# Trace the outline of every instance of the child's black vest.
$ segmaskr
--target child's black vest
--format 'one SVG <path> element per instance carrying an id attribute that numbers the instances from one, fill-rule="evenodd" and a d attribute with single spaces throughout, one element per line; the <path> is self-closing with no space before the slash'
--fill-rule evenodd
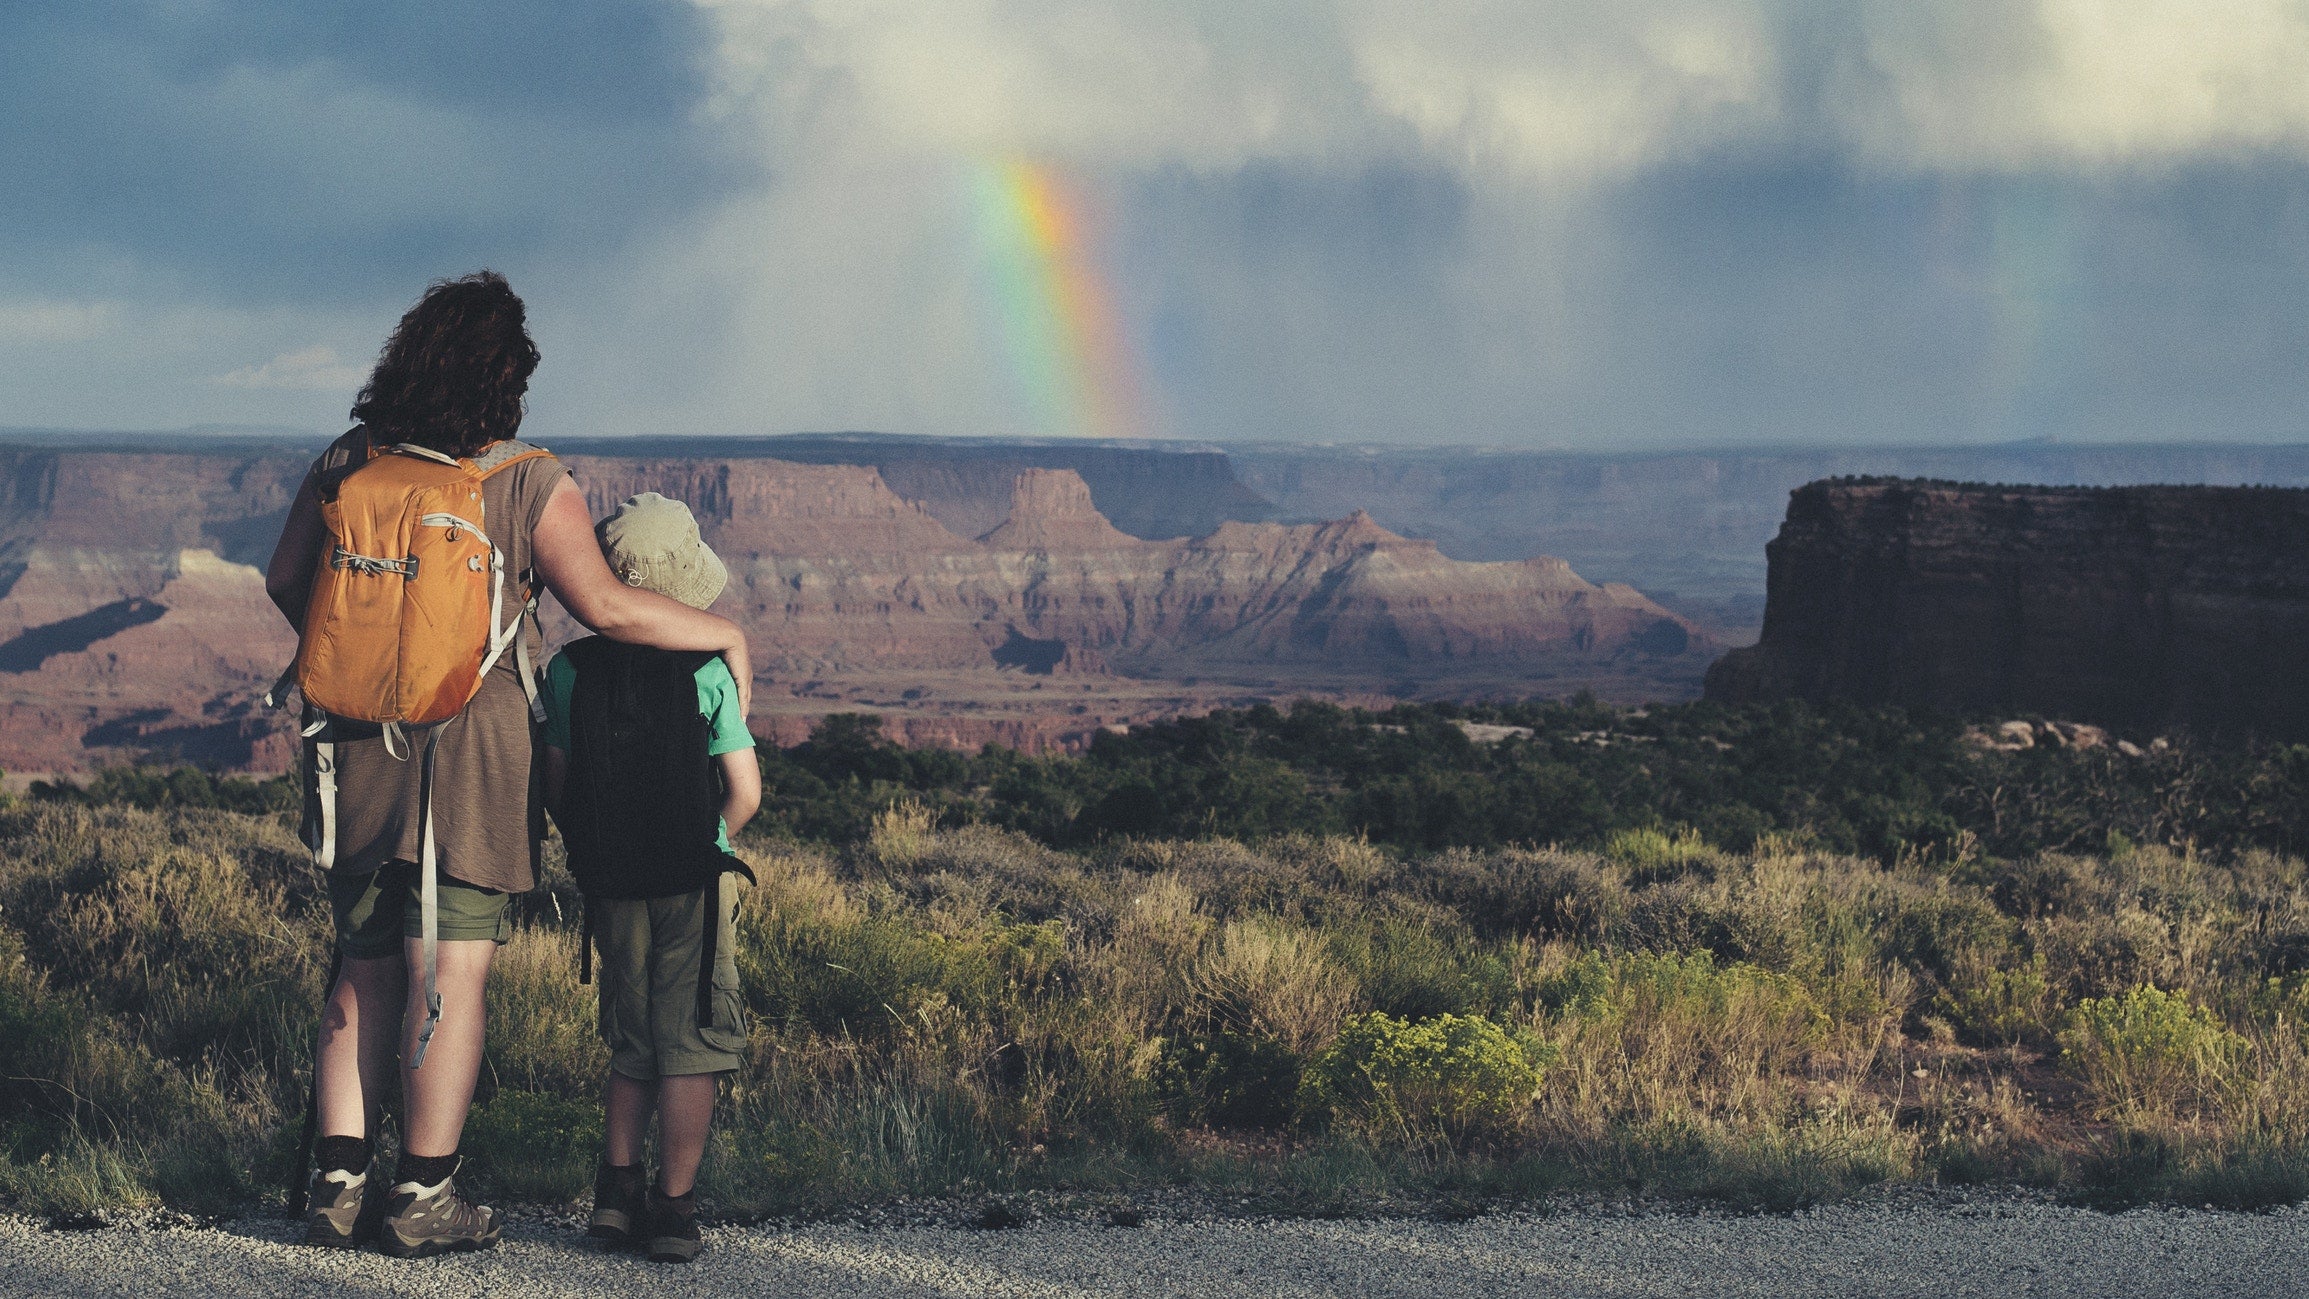
<path id="1" fill-rule="evenodd" d="M 564 648 L 576 672 L 570 702 L 568 767 L 555 817 L 566 845 L 569 868 L 587 898 L 624 900 L 672 897 L 715 885 L 725 871 L 753 876 L 743 862 L 717 846 L 723 789 L 716 760 L 709 753 L 713 725 L 700 711 L 695 673 L 714 656 L 703 652 L 672 652 L 589 636 Z"/>

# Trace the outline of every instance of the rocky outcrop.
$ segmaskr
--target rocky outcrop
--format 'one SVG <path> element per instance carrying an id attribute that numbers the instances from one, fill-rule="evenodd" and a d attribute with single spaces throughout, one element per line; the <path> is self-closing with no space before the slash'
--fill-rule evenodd
<path id="1" fill-rule="evenodd" d="M 1793 493 L 1780 535 L 1769 545 L 1769 600 L 1761 643 L 1725 656 L 1707 675 L 1707 697 L 1731 701 L 1788 698 L 1903 703 L 2006 718 L 2020 712 L 2075 719 L 2144 735 L 2172 729 L 2309 739 L 2309 679 L 2300 670 L 2302 646 L 2309 643 L 2309 490 L 2190 487 L 2071 488 L 1982 486 L 1913 480 L 1856 479 L 1812 483 Z"/>
<path id="2" fill-rule="evenodd" d="M 978 539 L 993 551 L 1092 552 L 1136 549 L 1138 541 L 1116 528 L 1095 507 L 1087 484 L 1073 471 L 1030 469 L 1015 477 L 1004 521 Z"/>

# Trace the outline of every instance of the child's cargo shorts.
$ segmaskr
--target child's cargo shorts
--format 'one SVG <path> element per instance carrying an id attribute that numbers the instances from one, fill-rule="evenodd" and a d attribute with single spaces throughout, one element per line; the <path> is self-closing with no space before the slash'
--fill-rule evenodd
<path id="1" fill-rule="evenodd" d="M 717 886 L 667 898 L 643 900 L 591 900 L 587 903 L 600 953 L 600 1034 L 610 1053 L 611 1068 L 625 1077 L 644 1082 L 667 1076 L 719 1073 L 738 1068 L 747 1037 L 736 966 L 733 915 L 742 877 L 724 873 Z M 698 1025 L 699 966 L 709 897 L 714 897 L 721 928 L 715 947 L 710 1027 Z"/>

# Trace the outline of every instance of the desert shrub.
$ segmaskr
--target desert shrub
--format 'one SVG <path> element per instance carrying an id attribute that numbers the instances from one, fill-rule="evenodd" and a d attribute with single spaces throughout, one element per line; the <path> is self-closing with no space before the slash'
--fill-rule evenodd
<path id="1" fill-rule="evenodd" d="M 1302 1057 L 1278 1040 L 1249 1033 L 1222 1030 L 1184 1033 L 1164 1041 L 1155 1086 L 1169 1101 L 1170 1113 L 1189 1126 L 1204 1125 L 1227 1129 L 1282 1129 L 1298 1115 L 1297 1097 L 1301 1089 Z"/>
<path id="2" fill-rule="evenodd" d="M 1336 1040 L 1309 1061 L 1299 1087 L 1301 1108 L 1377 1138 L 1414 1141 L 1437 1135 L 1459 1140 L 1510 1133 L 1528 1111 L 1541 1081 L 1548 1048 L 1527 1034 L 1512 1032 L 1484 1017 L 1449 1014 L 1413 1021 L 1375 1012 L 1352 1017 L 1341 1029 Z"/>
<path id="3" fill-rule="evenodd" d="M 288 776 L 259 779 L 216 775 L 194 767 L 113 766 L 101 769 L 82 786 L 65 779 L 33 782 L 29 791 L 34 801 L 132 807 L 148 810 L 167 808 L 206 808 L 253 814 L 277 814 L 295 811 L 299 803 L 296 785 Z"/>
<path id="4" fill-rule="evenodd" d="M 2250 1049 L 2246 1040 L 2223 1025 L 2210 1009 L 2193 1003 L 2186 995 L 2144 984 L 2117 996 L 2085 999 L 2076 1006 L 2060 1036 L 2063 1062 L 2084 1079 L 2105 1115 L 2122 1115 L 2218 1112 L 2233 1098 L 2240 1084 L 2239 1069 Z"/>
<path id="5" fill-rule="evenodd" d="M 874 817 L 867 838 L 866 850 L 880 865 L 904 870 L 917 864 L 935 841 L 933 835 L 937 820 L 937 814 L 917 800 L 909 798 L 895 801 Z"/>
<path id="6" fill-rule="evenodd" d="M 2273 1203 L 2309 1180 L 2309 870 L 2266 852 L 2175 852 L 2145 839 L 2105 856 L 1849 855 L 1836 836 L 1897 819 L 1828 799 L 1844 832 L 1758 831 L 1752 852 L 1675 833 L 1621 838 L 1610 852 L 1500 845 L 1435 849 L 1300 828 L 1271 840 L 1111 838 L 1063 849 L 1064 834 L 1011 826 L 940 782 L 978 761 L 1053 779 L 1084 767 L 1001 754 L 916 761 L 850 742 L 860 819 L 854 839 L 825 845 L 751 833 L 738 845 L 761 879 L 740 906 L 736 952 L 755 1026 L 708 1169 L 708 1190 L 731 1212 L 811 1211 L 884 1196 L 1194 1181 L 1329 1212 L 1412 1186 L 1472 1199 L 1587 1185 L 1784 1207 L 1895 1176 L 2029 1181 L 2118 1203 L 2178 1194 L 2218 1203 Z M 327 950 L 320 882 L 282 819 L 212 809 L 31 801 L 0 809 L 0 1201 L 43 1211 L 154 1201 L 210 1212 L 243 1211 L 286 1171 Z M 491 985 L 492 1036 L 471 1142 L 476 1180 L 521 1199 L 582 1193 L 601 1066 L 592 991 L 575 985 L 577 910 L 548 852 L 548 887 L 524 901 Z M 1320 755 L 1333 773 L 1418 750 L 1470 765 L 1557 746 L 1551 735 L 1481 748 L 1431 715 L 1401 734 L 1294 709 L 1192 741 Z M 1641 793 L 1644 765 L 1715 761 L 1706 709 L 1646 718 L 1565 706 L 1563 749 Z M 1484 1026 L 1554 1051 L 1511 1122 L 1418 1070 L 1390 1084 L 1391 1119 L 1362 1065 L 1492 1051 Z M 1836 727 L 1796 717 L 1784 732 L 1715 732 L 1808 748 L 1786 760 L 1869 763 Z M 1716 825 L 1705 810 L 1682 806 L 1597 831 Z M 2061 1044 L 2086 1087 L 2045 1089 L 2030 1072 Z M 2131 1102 L 2095 1068 L 2160 1098 Z M 2178 1005 L 2155 1011 L 2135 989 L 2147 983 Z M 2176 1059 L 2226 1065 L 2157 1075 Z"/>
<path id="7" fill-rule="evenodd" d="M 1595 855 L 1557 850 L 1506 848 L 1480 853 L 1464 849 L 1445 850 L 1423 860 L 1416 871 L 1406 872 L 1405 887 L 1454 910 L 1479 934 L 1490 937 L 1557 939 L 1595 944 L 1625 931 L 1631 899 L 1622 874 Z"/>
<path id="8" fill-rule="evenodd" d="M 2006 1045 L 2046 1039 L 2057 1029 L 2054 994 L 2043 955 L 2034 953 L 2026 960 L 2001 965 L 1985 953 L 1960 956 L 1942 978 L 1933 1004 L 1968 1041 L 1988 1045 Z"/>
<path id="9" fill-rule="evenodd" d="M 1330 1039 L 1358 992 L 1350 976 L 1329 957 L 1319 934 L 1277 920 L 1250 918 L 1226 923 L 1203 948 L 1188 977 L 1196 1011 L 1212 1028 L 1273 1040 L 1300 1056 Z"/>
<path id="10" fill-rule="evenodd" d="M 1134 726 L 1126 736 L 1102 732 L 1082 755 L 1031 757 L 994 746 L 975 756 L 891 744 L 871 716 L 829 716 L 803 745 L 764 751 L 767 831 L 844 844 L 866 839 L 893 803 L 916 806 L 942 829 L 980 821 L 1069 848 L 1117 840 L 1355 836 L 1402 853 L 1547 845 L 1608 846 L 1641 874 L 1706 868 L 1706 845 L 1742 853 L 1795 838 L 1818 850 L 1894 863 L 1939 863 L 2192 845 L 2217 856 L 2309 850 L 2309 746 L 2181 744 L 2137 758 L 2104 748 L 1988 752 L 1966 741 L 1963 718 L 1893 707 L 1685 704 L 1622 710 L 1582 699 L 1490 704 L 1408 704 L 1368 711 L 1303 700 L 1285 709 L 1264 705 Z M 1453 723 L 1461 720 L 1529 727 L 1531 736 L 1475 745 Z"/>
<path id="11" fill-rule="evenodd" d="M 1647 826 L 1614 832 L 1603 846 L 1604 857 L 1630 868 L 1641 878 L 1670 877 L 1713 867 L 1721 857 L 1696 830 L 1686 827 L 1671 835 L 1656 827 Z"/>
<path id="12" fill-rule="evenodd" d="M 1330 925 L 1327 952 L 1361 989 L 1363 1002 L 1373 1009 L 1407 1019 L 1423 1019 L 1450 1013 L 1494 1014 L 1517 1006 L 1518 994 L 1507 961 L 1497 952 L 1453 934 L 1449 927 L 1432 919 L 1395 916 Z"/>
<path id="13" fill-rule="evenodd" d="M 1540 1109 L 1545 1125 L 1565 1138 L 1593 1142 L 1626 1128 L 1777 1122 L 1789 1107 L 1788 1078 L 1806 1075 L 1847 1090 L 1864 1082 L 1874 1064 L 1877 1041 L 1896 1014 L 1878 1000 L 1858 995 L 1841 1000 L 1835 1015 L 1801 979 L 1742 963 L 1718 964 L 1710 953 L 1611 955 L 1584 952 L 1541 972 L 1534 986 L 1546 1037 L 1560 1052 L 1543 1088 Z"/>

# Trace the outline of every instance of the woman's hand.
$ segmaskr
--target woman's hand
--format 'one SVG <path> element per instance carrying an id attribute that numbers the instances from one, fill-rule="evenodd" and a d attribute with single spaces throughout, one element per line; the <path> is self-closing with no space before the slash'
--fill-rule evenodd
<path id="1" fill-rule="evenodd" d="M 749 718 L 753 689 L 752 671 L 748 646 L 741 635 L 737 644 L 723 652 L 723 657 L 735 681 L 738 690 L 742 716 Z"/>
<path id="2" fill-rule="evenodd" d="M 604 561 L 582 494 L 572 479 L 559 481 L 532 535 L 535 567 L 541 581 L 579 623 L 608 639 L 666 649 L 714 651 L 728 658 L 743 700 L 750 703 L 751 678 L 744 634 L 732 621 L 620 581 Z"/>

